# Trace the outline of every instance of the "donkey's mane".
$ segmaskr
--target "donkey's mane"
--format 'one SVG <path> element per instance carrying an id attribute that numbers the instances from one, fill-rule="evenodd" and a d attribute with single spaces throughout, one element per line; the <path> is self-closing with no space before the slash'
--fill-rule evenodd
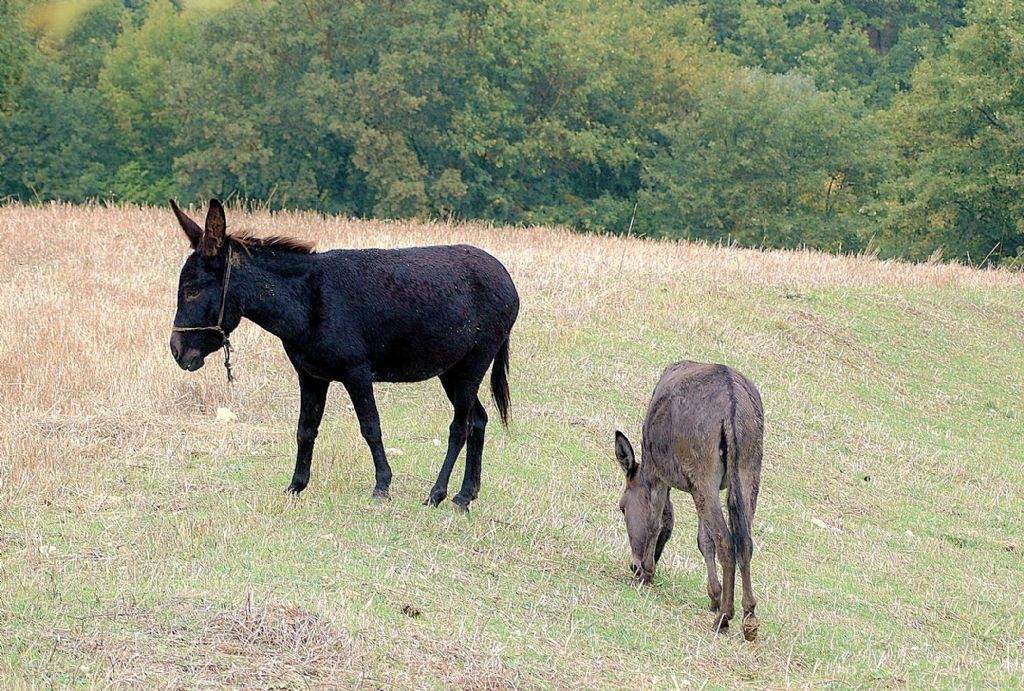
<path id="1" fill-rule="evenodd" d="M 306 254 L 314 253 L 314 245 L 310 242 L 286 236 L 276 235 L 264 237 L 257 237 L 246 232 L 236 235 L 231 235 L 230 239 L 237 241 L 245 250 L 256 249 L 266 249 Z"/>

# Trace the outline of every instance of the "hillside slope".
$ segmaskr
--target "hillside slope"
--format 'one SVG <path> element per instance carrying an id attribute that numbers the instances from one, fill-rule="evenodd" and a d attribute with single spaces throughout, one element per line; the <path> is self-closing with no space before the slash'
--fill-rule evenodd
<path id="1" fill-rule="evenodd" d="M 529 230 L 348 221 L 301 214 L 229 213 L 229 228 L 315 239 L 321 248 L 472 242 L 503 260 L 520 288 L 523 306 L 512 350 L 513 428 L 489 427 L 480 497 L 470 518 L 421 506 L 440 464 L 450 411 L 438 382 L 378 387 L 384 437 L 396 473 L 391 503 L 371 504 L 372 465 L 344 390 L 334 386 L 314 457 L 312 484 L 298 502 L 283 495 L 293 464 L 298 385 L 277 340 L 245 322 L 234 335 L 236 383 L 228 388 L 216 354 L 198 374 L 181 373 L 166 350 L 179 266 L 188 250 L 169 210 L 56 206 L 0 207 L 0 685 L 288 686 L 620 687 L 1019 684 L 1024 674 L 1024 631 L 1019 588 L 1024 556 L 1024 407 L 1024 276 L 944 265 L 914 266 L 796 251 L 770 253 Z M 615 428 L 638 438 L 646 402 L 663 366 L 682 357 L 728 363 L 758 383 L 766 405 L 766 453 L 752 564 L 762 626 L 758 643 L 746 645 L 738 631 L 713 635 L 690 500 L 676 494 L 677 529 L 651 589 L 632 585 L 618 502 L 621 480 L 611 452 Z M 232 424 L 215 421 L 220 405 L 238 415 Z"/>

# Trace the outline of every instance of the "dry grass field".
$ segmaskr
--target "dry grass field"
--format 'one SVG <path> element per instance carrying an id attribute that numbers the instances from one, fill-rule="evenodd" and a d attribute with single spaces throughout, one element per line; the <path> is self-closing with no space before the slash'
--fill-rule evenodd
<path id="1" fill-rule="evenodd" d="M 470 516 L 421 506 L 441 461 L 450 410 L 437 381 L 378 387 L 383 433 L 395 472 L 391 503 L 371 503 L 372 465 L 344 390 L 334 386 L 314 457 L 312 484 L 298 501 L 282 494 L 292 472 L 298 393 L 295 377 L 277 340 L 246 322 L 233 335 L 236 384 L 228 387 L 217 353 L 195 374 L 180 372 L 167 350 L 179 268 L 189 248 L 168 209 L 12 205 L 0 208 L 0 687 L 554 688 L 1005 687 L 1024 685 L 1024 472 L 1024 276 L 948 265 L 911 265 L 806 252 L 764 252 L 572 234 L 553 230 L 352 221 L 302 214 L 229 211 L 229 228 L 312 239 L 320 249 L 470 242 L 504 261 L 520 290 L 523 308 L 512 339 L 512 430 L 489 427 L 481 495 Z M 645 405 L 664 364 L 684 358 L 724 362 L 747 374 L 761 388 L 766 408 L 766 453 L 752 564 L 762 626 L 757 643 L 746 644 L 738 630 L 713 634 L 690 500 L 677 495 L 677 530 L 650 589 L 632 585 L 618 502 L 621 479 L 611 451 L 616 427 L 638 440 Z M 238 419 L 219 422 L 217 408 L 228 407 Z"/>

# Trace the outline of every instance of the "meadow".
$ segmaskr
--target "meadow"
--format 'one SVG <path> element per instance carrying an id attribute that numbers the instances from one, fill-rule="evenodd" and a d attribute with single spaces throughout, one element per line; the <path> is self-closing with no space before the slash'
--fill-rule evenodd
<path id="1" fill-rule="evenodd" d="M 469 516 L 422 506 L 442 457 L 451 410 L 438 382 L 378 386 L 377 400 L 395 478 L 390 503 L 371 502 L 372 465 L 344 390 L 333 386 L 313 461 L 312 483 L 299 500 L 284 495 L 293 468 L 298 386 L 278 341 L 246 321 L 233 335 L 235 383 L 229 387 L 216 353 L 198 373 L 181 372 L 167 351 L 178 273 L 189 247 L 168 208 L 12 205 L 0 207 L 0 687 L 555 688 L 1007 687 L 1024 685 L 1024 626 L 1020 587 L 1024 570 L 1024 403 L 1024 275 L 945 264 L 907 264 L 802 251 L 760 251 L 569 233 L 550 229 L 357 221 L 300 213 L 228 210 L 229 230 L 295 235 L 327 248 L 470 242 L 505 262 L 523 298 L 511 355 L 512 426 L 488 428 L 481 495 Z M 620 428 L 637 441 L 647 400 L 665 364 L 685 358 L 727 363 L 759 384 L 766 407 L 766 448 L 752 566 L 762 625 L 756 643 L 712 631 L 692 502 L 676 492 L 677 528 L 651 588 L 633 584 L 618 501 L 623 479 L 613 457 L 613 433 Z M 223 406 L 235 419 L 217 420 Z"/>

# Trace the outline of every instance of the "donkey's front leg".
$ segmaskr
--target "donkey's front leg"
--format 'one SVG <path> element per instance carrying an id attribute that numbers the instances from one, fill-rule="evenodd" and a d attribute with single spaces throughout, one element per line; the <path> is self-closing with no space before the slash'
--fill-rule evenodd
<path id="1" fill-rule="evenodd" d="M 326 398 L 330 382 L 312 377 L 299 370 L 300 398 L 300 410 L 297 431 L 297 452 L 295 469 L 291 483 L 285 491 L 296 495 L 300 494 L 308 484 L 310 477 L 311 460 L 315 441 L 324 410 Z"/>
<path id="2" fill-rule="evenodd" d="M 392 477 L 392 472 L 385 455 L 378 412 L 376 408 L 371 377 L 368 372 L 363 373 L 354 373 L 343 383 L 351 398 L 360 426 L 361 433 L 370 449 L 375 469 L 375 487 L 373 491 L 373 499 L 390 499 L 389 490 Z"/>

